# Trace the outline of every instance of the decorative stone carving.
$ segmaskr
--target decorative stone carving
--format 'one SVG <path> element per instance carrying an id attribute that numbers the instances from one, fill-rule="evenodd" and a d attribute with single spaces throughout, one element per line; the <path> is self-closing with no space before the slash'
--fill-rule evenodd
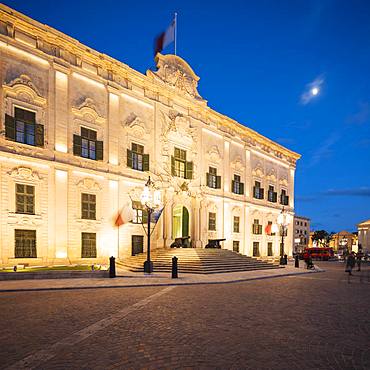
<path id="1" fill-rule="evenodd" d="M 149 134 L 149 132 L 143 120 L 134 113 L 130 113 L 128 117 L 122 122 L 123 127 L 128 129 L 130 134 L 135 137 L 139 139 L 143 139 L 144 135 Z"/>
<path id="2" fill-rule="evenodd" d="M 9 172 L 8 173 L 13 179 L 23 181 L 31 181 L 29 182 L 36 181 L 41 181 L 42 179 L 38 173 L 30 168 L 26 167 L 18 167 L 13 169 Z"/>
<path id="3" fill-rule="evenodd" d="M 22 73 L 21 75 L 13 80 L 7 84 L 3 85 L 4 95 L 5 98 L 10 97 L 14 99 L 42 107 L 46 105 L 46 100 L 41 94 L 38 89 L 32 81 L 30 77 Z"/>
<path id="4" fill-rule="evenodd" d="M 276 171 L 273 169 L 271 169 L 268 173 L 266 177 L 266 179 L 272 182 L 276 182 L 277 178 L 276 175 Z"/>
<path id="5" fill-rule="evenodd" d="M 163 169 L 167 174 L 171 173 L 170 169 L 171 141 L 176 143 L 178 142 L 184 145 L 187 143 L 190 147 L 190 156 L 189 160 L 196 158 L 198 150 L 197 145 L 198 137 L 196 128 L 192 127 L 190 119 L 186 117 L 174 110 L 171 110 L 167 113 L 160 111 L 161 127 L 161 132 L 160 136 L 162 160 Z M 197 172 L 197 164 L 193 163 L 193 173 L 195 179 Z"/>
<path id="6" fill-rule="evenodd" d="M 101 190 L 101 185 L 91 178 L 85 178 L 81 180 L 77 183 L 77 185 L 78 187 L 84 190 L 93 191 L 97 191 Z"/>
<path id="7" fill-rule="evenodd" d="M 188 97 L 190 97 L 202 101 L 204 101 L 202 97 L 198 93 L 197 89 L 199 78 L 188 64 L 188 63 L 178 56 L 169 54 L 167 55 L 157 54 L 155 59 L 158 70 L 155 72 L 148 70 L 146 75 L 167 85 Z"/>
<path id="8" fill-rule="evenodd" d="M 232 162 L 230 163 L 231 167 L 232 168 L 237 171 L 241 171 L 244 170 L 244 165 L 240 156 L 236 156 Z"/>
<path id="9" fill-rule="evenodd" d="M 279 184 L 284 186 L 288 186 L 288 179 L 285 177 L 281 177 L 279 180 Z"/>
<path id="10" fill-rule="evenodd" d="M 217 145 L 213 145 L 207 152 L 206 154 L 209 161 L 215 163 L 220 163 L 222 157 Z"/>
<path id="11" fill-rule="evenodd" d="M 99 125 L 103 125 L 105 122 L 105 118 L 100 115 L 96 106 L 93 99 L 89 98 L 86 98 L 78 107 L 74 107 L 72 108 L 72 112 L 76 118 L 90 123 L 94 123 Z"/>
<path id="12" fill-rule="evenodd" d="M 43 224 L 43 220 L 41 215 L 29 215 L 13 213 L 9 213 L 8 216 L 8 224 L 16 226 L 31 227 L 35 227 L 39 226 Z"/>
<path id="13" fill-rule="evenodd" d="M 242 213 L 242 211 L 240 207 L 238 206 L 234 206 L 232 209 L 232 214 L 240 217 Z"/>
<path id="14" fill-rule="evenodd" d="M 264 173 L 262 165 L 259 163 L 257 163 L 257 164 L 253 170 L 252 171 L 252 175 L 258 177 L 258 178 L 262 178 L 264 177 Z"/>

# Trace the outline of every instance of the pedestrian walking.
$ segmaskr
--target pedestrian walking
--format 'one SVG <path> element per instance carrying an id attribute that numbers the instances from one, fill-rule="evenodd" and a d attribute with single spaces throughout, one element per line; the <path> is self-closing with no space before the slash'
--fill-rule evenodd
<path id="1" fill-rule="evenodd" d="M 352 275 L 352 270 L 354 266 L 355 268 L 356 263 L 355 254 L 355 252 L 351 252 L 351 253 L 352 254 L 348 255 L 346 263 L 346 270 L 344 270 L 350 274 L 348 275 Z"/>
<path id="2" fill-rule="evenodd" d="M 361 248 L 356 255 L 357 264 L 358 268 L 357 271 L 361 271 L 361 263 L 363 255 Z"/>

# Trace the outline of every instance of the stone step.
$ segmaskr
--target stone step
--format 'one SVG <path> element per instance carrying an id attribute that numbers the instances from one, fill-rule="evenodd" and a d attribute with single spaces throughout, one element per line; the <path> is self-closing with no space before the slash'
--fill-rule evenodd
<path id="1" fill-rule="evenodd" d="M 171 272 L 172 266 L 172 257 L 176 256 L 178 259 L 179 272 L 188 273 L 198 273 L 202 274 L 217 273 L 222 273 L 240 271 L 248 271 L 265 269 L 280 268 L 276 264 L 263 261 L 228 250 L 218 249 L 203 249 L 183 248 L 181 249 L 159 249 L 152 251 L 151 260 L 153 261 L 154 271 L 165 272 Z M 133 271 L 142 272 L 144 262 L 146 259 L 146 254 L 141 254 L 116 261 L 118 267 Z"/>

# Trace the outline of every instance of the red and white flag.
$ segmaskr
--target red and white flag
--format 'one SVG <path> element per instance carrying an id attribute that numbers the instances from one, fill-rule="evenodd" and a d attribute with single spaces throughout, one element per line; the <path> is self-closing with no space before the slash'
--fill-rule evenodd
<path id="1" fill-rule="evenodd" d="M 272 229 L 271 231 L 272 226 L 271 224 L 267 224 L 265 228 L 265 232 L 267 235 L 271 235 L 272 231 Z"/>
<path id="2" fill-rule="evenodd" d="M 122 211 L 123 210 L 119 211 L 116 217 L 115 222 L 115 226 L 118 227 L 119 227 L 124 224 L 124 222 L 122 216 Z"/>
<path id="3" fill-rule="evenodd" d="M 158 53 L 160 53 L 164 48 L 170 44 L 175 41 L 175 33 L 176 21 L 176 17 L 175 17 L 167 29 L 156 37 L 154 44 L 154 56 Z"/>

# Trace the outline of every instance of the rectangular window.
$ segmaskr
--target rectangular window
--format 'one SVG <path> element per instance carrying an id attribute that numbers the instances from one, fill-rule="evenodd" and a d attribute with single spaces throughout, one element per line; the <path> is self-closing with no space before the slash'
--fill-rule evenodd
<path id="1" fill-rule="evenodd" d="M 145 210 L 143 205 L 140 203 L 142 202 L 134 201 L 133 200 L 132 205 L 134 212 L 132 223 L 139 224 L 146 224 L 148 220 L 147 217 L 148 217 L 147 210 Z"/>
<path id="2" fill-rule="evenodd" d="M 272 242 L 268 242 L 267 245 L 267 255 L 269 256 L 273 256 L 273 244 Z"/>
<path id="3" fill-rule="evenodd" d="M 132 148 L 131 146 L 132 152 L 132 168 L 136 170 L 143 171 L 143 160 L 144 148 L 143 146 L 138 144 L 132 143 Z"/>
<path id="4" fill-rule="evenodd" d="M 241 183 L 241 179 L 239 175 L 234 175 L 234 179 L 232 181 L 232 191 L 233 193 L 243 195 L 244 193 L 244 183 Z"/>
<path id="5" fill-rule="evenodd" d="M 103 142 L 97 140 L 97 132 L 93 130 L 85 128 L 86 127 L 81 127 L 81 135 L 73 135 L 73 154 L 85 158 L 95 160 L 103 160 Z"/>
<path id="6" fill-rule="evenodd" d="M 132 256 L 143 253 L 144 241 L 144 237 L 141 235 L 132 235 Z"/>
<path id="7" fill-rule="evenodd" d="M 15 229 L 15 258 L 37 258 L 36 243 L 36 230 L 29 230 Z"/>
<path id="8" fill-rule="evenodd" d="M 91 159 L 95 160 L 96 158 L 96 146 L 97 132 L 93 130 L 85 128 L 86 127 L 81 127 L 82 153 L 81 151 L 82 157 Z"/>
<path id="9" fill-rule="evenodd" d="M 253 242 L 253 257 L 258 257 L 260 256 L 259 247 L 259 242 Z"/>
<path id="10" fill-rule="evenodd" d="M 31 214 L 35 214 L 35 199 L 34 186 L 21 184 L 17 184 L 15 185 L 16 197 L 16 213 Z"/>
<path id="11" fill-rule="evenodd" d="M 189 161 L 186 161 L 186 151 L 182 149 L 176 148 L 174 148 L 174 156 L 171 156 L 171 175 L 186 179 L 192 179 L 193 177 L 193 162 Z"/>
<path id="12" fill-rule="evenodd" d="M 36 113 L 34 112 L 15 107 L 15 141 L 26 144 L 35 146 L 35 142 L 36 120 Z"/>
<path id="13" fill-rule="evenodd" d="M 277 192 L 274 191 L 274 186 L 269 185 L 271 186 L 269 186 L 268 195 L 268 201 L 271 202 L 277 202 Z"/>
<path id="14" fill-rule="evenodd" d="M 82 248 L 81 257 L 84 258 L 95 258 L 97 257 L 96 244 L 96 233 L 90 233 L 82 232 L 81 236 L 82 240 Z"/>
<path id="15" fill-rule="evenodd" d="M 84 219 L 88 219 L 95 220 L 96 218 L 96 196 L 97 195 L 93 194 L 82 193 L 81 196 L 81 218 Z"/>
<path id="16" fill-rule="evenodd" d="M 259 181 L 255 181 L 255 184 L 253 188 L 253 197 L 257 199 L 263 199 L 264 197 L 264 190 L 265 189 L 261 188 L 261 183 Z"/>
<path id="17" fill-rule="evenodd" d="M 239 233 L 240 231 L 239 232 L 240 226 L 240 217 L 236 216 L 234 216 L 233 223 L 233 232 L 235 233 Z"/>
<path id="18" fill-rule="evenodd" d="M 238 252 L 239 254 L 239 241 L 233 241 L 233 250 L 234 252 Z"/>
<path id="19" fill-rule="evenodd" d="M 289 196 L 286 195 L 286 190 L 284 189 L 281 190 L 280 203 L 283 205 L 288 205 L 289 203 Z"/>
<path id="20" fill-rule="evenodd" d="M 262 234 L 262 225 L 259 224 L 259 220 L 258 219 L 254 219 L 254 221 L 252 227 L 252 233 L 258 235 Z"/>
<path id="21" fill-rule="evenodd" d="M 208 187 L 216 189 L 217 181 L 217 169 L 213 167 L 209 167 L 209 171 L 207 181 L 207 185 Z"/>
<path id="22" fill-rule="evenodd" d="M 175 148 L 174 152 L 175 164 L 175 176 L 183 178 L 185 178 L 186 172 L 186 151 L 178 148 Z"/>
<path id="23" fill-rule="evenodd" d="M 216 213 L 214 213 L 210 212 L 209 215 L 208 230 L 212 231 L 216 231 Z"/>

